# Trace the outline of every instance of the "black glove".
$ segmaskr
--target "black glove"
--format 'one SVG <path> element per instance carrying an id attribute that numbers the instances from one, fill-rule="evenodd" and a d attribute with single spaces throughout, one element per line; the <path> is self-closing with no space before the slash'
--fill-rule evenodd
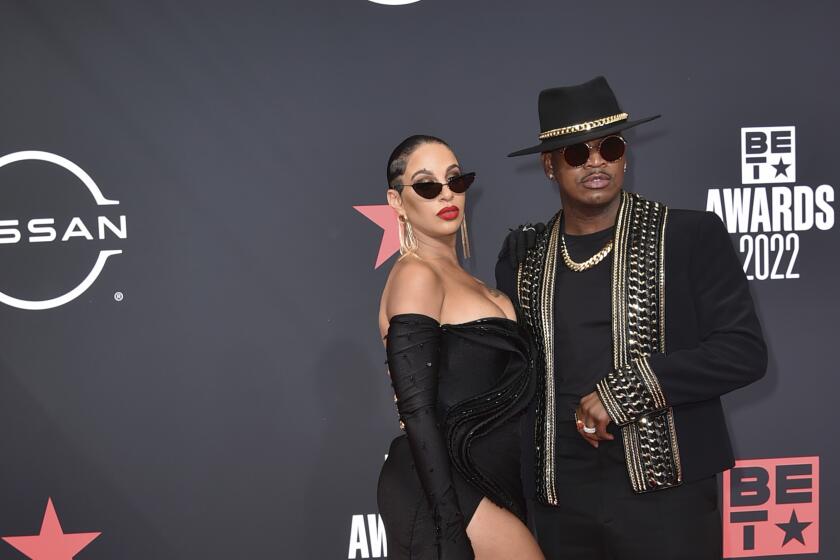
<path id="1" fill-rule="evenodd" d="M 512 268 L 516 269 L 521 261 L 524 259 L 528 251 L 536 245 L 537 236 L 545 230 L 546 226 L 542 223 L 520 225 L 517 229 L 512 229 L 506 238 L 499 256 L 499 260 L 506 255 L 509 262 Z"/>
<path id="2" fill-rule="evenodd" d="M 474 560 L 474 555 L 452 481 L 449 456 L 442 432 L 437 424 L 436 412 L 441 329 L 437 321 L 425 315 L 413 314 L 400 314 L 391 318 L 386 341 L 386 351 L 392 384 L 397 398 L 397 407 L 406 431 L 416 470 L 433 515 L 437 536 L 439 560 Z"/>

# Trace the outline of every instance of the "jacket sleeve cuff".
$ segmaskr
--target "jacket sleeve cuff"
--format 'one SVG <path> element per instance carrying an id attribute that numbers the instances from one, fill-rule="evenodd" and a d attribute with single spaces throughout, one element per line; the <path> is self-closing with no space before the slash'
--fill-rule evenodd
<path id="1" fill-rule="evenodd" d="M 622 426 L 633 422 L 642 416 L 667 408 L 667 404 L 658 379 L 651 368 L 647 356 L 632 361 L 627 365 L 613 371 L 597 383 L 596 390 L 612 421 L 617 425 Z"/>

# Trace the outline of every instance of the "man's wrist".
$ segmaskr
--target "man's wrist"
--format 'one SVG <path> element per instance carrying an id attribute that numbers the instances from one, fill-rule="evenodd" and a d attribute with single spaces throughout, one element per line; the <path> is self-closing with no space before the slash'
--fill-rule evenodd
<path id="1" fill-rule="evenodd" d="M 595 390 L 612 421 L 618 425 L 625 425 L 633 422 L 640 417 L 668 407 L 659 382 L 650 365 L 647 358 L 643 357 L 632 361 L 628 364 L 613 371 L 598 382 Z"/>

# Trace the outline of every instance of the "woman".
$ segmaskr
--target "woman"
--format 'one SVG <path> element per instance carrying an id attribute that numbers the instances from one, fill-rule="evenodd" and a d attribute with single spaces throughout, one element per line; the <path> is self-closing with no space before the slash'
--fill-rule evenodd
<path id="1" fill-rule="evenodd" d="M 543 556 L 525 524 L 525 506 L 520 477 L 519 419 L 534 392 L 527 341 L 516 322 L 514 309 L 508 297 L 476 280 L 459 265 L 455 244 L 459 228 L 467 251 L 466 230 L 464 224 L 465 194 L 475 174 L 463 173 L 450 147 L 438 138 L 418 135 L 407 138 L 394 150 L 388 162 L 388 200 L 401 222 L 401 257 L 392 269 L 382 295 L 379 320 L 402 427 L 407 432 L 393 441 L 378 483 L 378 503 L 388 537 L 389 559 L 510 559 L 541 560 Z"/>

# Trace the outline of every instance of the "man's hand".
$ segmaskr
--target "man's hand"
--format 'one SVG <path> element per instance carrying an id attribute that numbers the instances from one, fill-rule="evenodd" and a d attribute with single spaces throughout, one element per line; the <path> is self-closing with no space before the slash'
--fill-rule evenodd
<path id="1" fill-rule="evenodd" d="M 576 416 L 578 432 L 594 447 L 597 448 L 600 440 L 613 440 L 614 436 L 607 431 L 607 427 L 611 421 L 607 412 L 596 391 L 582 397 L 582 399 L 576 410 Z M 597 429 L 594 433 L 587 433 L 584 429 L 585 427 Z"/>
<path id="2" fill-rule="evenodd" d="M 511 230 L 504 243 L 498 258 L 502 258 L 506 253 L 509 262 L 512 268 L 516 269 L 521 261 L 524 259 L 528 251 L 536 245 L 537 236 L 545 230 L 545 224 L 541 223 L 529 224 L 522 225 L 515 229 Z"/>

